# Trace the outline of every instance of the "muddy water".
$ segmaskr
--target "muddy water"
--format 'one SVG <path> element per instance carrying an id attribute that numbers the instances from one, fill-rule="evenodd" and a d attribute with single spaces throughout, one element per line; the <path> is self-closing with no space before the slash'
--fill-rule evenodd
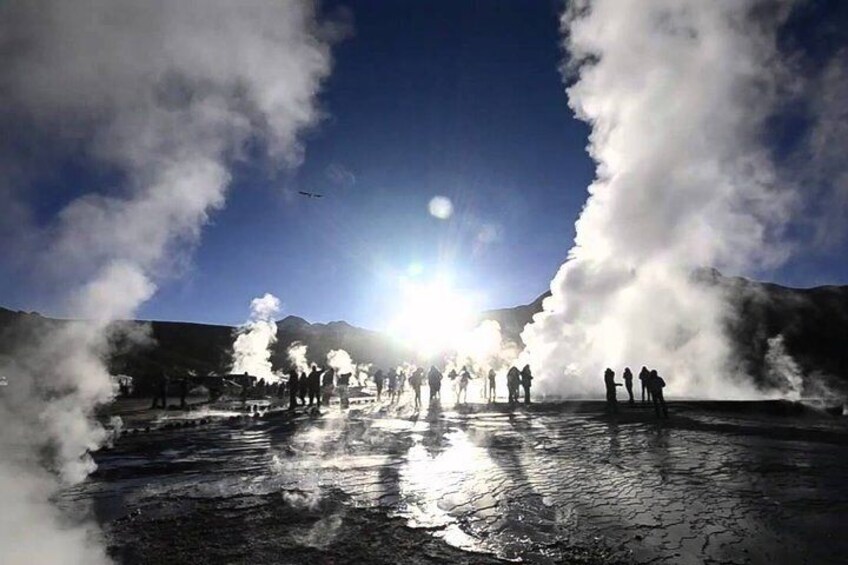
<path id="1" fill-rule="evenodd" d="M 154 431 L 122 437 L 113 449 L 97 454 L 99 469 L 87 483 L 65 495 L 69 504 L 89 503 L 118 561 L 135 562 L 334 562 L 480 562 L 502 559 L 546 563 L 567 559 L 585 562 L 747 563 L 842 562 L 848 545 L 842 529 L 848 521 L 848 432 L 842 418 L 772 415 L 765 411 L 723 411 L 719 405 L 673 404 L 671 421 L 657 425 L 649 411 L 638 406 L 615 417 L 604 416 L 600 403 L 535 405 L 528 409 L 432 407 L 416 414 L 409 409 L 370 405 L 343 412 L 334 406 L 319 413 L 268 412 L 261 418 L 217 419 L 204 426 Z"/>

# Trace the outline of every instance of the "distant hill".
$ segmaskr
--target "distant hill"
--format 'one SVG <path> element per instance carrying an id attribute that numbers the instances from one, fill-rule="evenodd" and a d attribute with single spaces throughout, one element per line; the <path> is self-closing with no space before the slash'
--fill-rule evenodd
<path id="1" fill-rule="evenodd" d="M 725 277 L 714 270 L 706 283 L 720 285 L 729 292 L 733 317 L 727 321 L 728 331 L 737 347 L 737 354 L 748 372 L 757 377 L 762 376 L 768 339 L 782 334 L 787 352 L 798 364 L 805 374 L 818 374 L 822 380 L 844 391 L 848 382 L 848 286 L 826 286 L 804 289 L 787 288 L 776 284 L 756 282 L 739 277 Z"/>
<path id="2" fill-rule="evenodd" d="M 757 377 L 762 374 L 768 339 L 783 334 L 786 350 L 806 373 L 818 372 L 844 386 L 848 381 L 848 286 L 827 286 L 808 289 L 796 289 L 734 277 L 725 277 L 713 269 L 696 272 L 695 277 L 702 284 L 723 286 L 730 297 L 733 315 L 727 322 L 727 329 L 737 345 L 737 355 L 749 372 Z M 121 323 L 134 330 L 147 329 L 149 338 L 142 346 L 119 338 L 115 340 L 116 352 L 109 360 L 112 371 L 144 378 L 165 369 L 172 373 L 222 374 L 230 371 L 232 344 L 237 327 L 182 322 L 135 321 Z M 385 334 L 353 326 L 345 322 L 311 323 L 294 315 L 278 321 L 277 342 L 271 351 L 274 368 L 288 368 L 286 350 L 293 341 L 301 341 L 309 347 L 309 359 L 323 360 L 331 349 L 344 348 L 356 362 L 372 362 L 379 366 L 386 366 L 413 359 L 413 353 Z M 17 346 L 35 342 L 35 336 L 47 327 L 71 322 L 46 318 L 33 313 L 17 312 L 0 308 L 0 355 L 12 355 Z M 546 292 L 527 305 L 482 312 L 478 319 L 492 319 L 500 322 L 504 338 L 517 342 L 522 329 L 542 307 Z"/>
<path id="3" fill-rule="evenodd" d="M 552 294 L 548 291 L 538 297 L 531 303 L 510 308 L 497 309 L 482 312 L 478 317 L 478 321 L 489 320 L 494 320 L 500 323 L 503 338 L 512 341 L 516 343 L 520 343 L 520 334 L 526 324 L 530 322 L 534 314 L 541 312 L 543 300 Z"/>
<path id="4" fill-rule="evenodd" d="M 132 375 L 144 382 L 166 370 L 170 374 L 226 374 L 231 370 L 233 341 L 238 331 L 237 327 L 180 322 L 154 321 L 132 321 L 115 323 L 114 352 L 108 361 L 112 372 Z M 353 326 L 343 321 L 325 323 L 310 323 L 296 316 L 289 316 L 277 322 L 277 341 L 272 348 L 271 360 L 275 369 L 288 369 L 289 363 L 286 352 L 291 343 L 298 341 L 308 345 L 308 359 L 320 362 L 324 361 L 328 352 L 333 349 L 345 349 L 356 362 L 370 362 L 384 367 L 412 359 L 412 353 L 396 341 L 381 333 Z M 14 356 L 16 349 L 38 342 L 38 336 L 52 327 L 76 322 L 43 317 L 36 313 L 18 312 L 0 308 L 0 355 Z"/>

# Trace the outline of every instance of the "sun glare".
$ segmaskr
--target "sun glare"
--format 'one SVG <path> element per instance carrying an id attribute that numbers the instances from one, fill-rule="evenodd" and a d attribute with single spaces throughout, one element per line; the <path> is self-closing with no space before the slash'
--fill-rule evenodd
<path id="1" fill-rule="evenodd" d="M 405 280 L 401 280 L 401 302 L 398 309 L 398 316 L 390 326 L 390 332 L 412 347 L 421 355 L 425 357 L 449 348 L 458 342 L 473 323 L 473 309 L 470 300 L 464 295 L 453 289 L 448 281 L 440 279 L 427 283 Z"/>

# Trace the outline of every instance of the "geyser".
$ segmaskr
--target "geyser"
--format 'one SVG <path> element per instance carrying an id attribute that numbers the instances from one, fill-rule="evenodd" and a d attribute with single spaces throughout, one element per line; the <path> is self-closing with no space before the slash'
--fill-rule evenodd
<path id="1" fill-rule="evenodd" d="M 551 296 L 521 335 L 541 392 L 575 395 L 598 394 L 603 367 L 656 367 L 667 379 L 675 395 L 732 398 L 761 395 L 734 361 L 733 348 L 722 330 L 728 311 L 721 289 L 698 283 L 692 274 L 698 267 L 713 266 L 739 272 L 778 265 L 787 255 L 780 235 L 789 217 L 795 196 L 780 184 L 760 133 L 779 100 L 781 72 L 775 37 L 789 3 L 748 0 L 674 1 L 587 0 L 571 2 L 561 21 L 570 60 L 566 69 L 575 80 L 567 89 L 569 104 L 578 117 L 591 125 L 589 152 L 597 163 L 596 176 L 577 224 L 575 243 L 551 284 Z"/>
<path id="2" fill-rule="evenodd" d="M 273 371 L 270 359 L 271 353 L 270 347 L 277 341 L 276 333 L 277 327 L 274 317 L 280 310 L 282 302 L 275 296 L 267 292 L 262 297 L 254 298 L 251 302 L 251 317 L 239 330 L 233 345 L 233 365 L 232 372 L 237 374 L 246 373 L 263 379 L 267 382 L 276 382 L 280 376 Z"/>
<path id="3" fill-rule="evenodd" d="M 157 279 L 175 272 L 211 214 L 224 206 L 232 161 L 245 155 L 247 146 L 263 148 L 274 166 L 297 166 L 303 157 L 298 135 L 321 117 L 313 99 L 330 70 L 330 44 L 338 31 L 319 22 L 313 1 L 203 2 L 108 0 L 5 2 L 0 9 L 0 122 L 7 131 L 2 140 L 4 181 L 0 195 L 7 215 L 21 249 L 32 249 L 32 261 L 44 280 L 53 280 L 69 317 L 90 321 L 62 325 L 0 363 L 8 384 L 0 395 L 0 497 L 0 563 L 95 563 L 107 560 L 86 526 L 68 522 L 49 502 L 60 483 L 81 480 L 94 466 L 88 454 L 103 442 L 107 433 L 92 419 L 93 408 L 112 397 L 110 378 L 104 366 L 111 320 L 132 319 L 137 308 L 155 292 Z M 109 174 L 105 186 L 79 187 L 55 216 L 36 226 L 27 204 L 39 202 L 39 174 L 56 158 L 79 159 Z"/>

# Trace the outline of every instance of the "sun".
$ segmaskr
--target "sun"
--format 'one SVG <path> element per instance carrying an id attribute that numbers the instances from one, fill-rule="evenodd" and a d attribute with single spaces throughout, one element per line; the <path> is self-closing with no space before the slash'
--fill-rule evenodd
<path id="1" fill-rule="evenodd" d="M 474 311 L 468 296 L 452 288 L 449 282 L 442 277 L 427 283 L 401 279 L 401 295 L 396 317 L 390 325 L 390 332 L 413 348 L 423 357 L 427 357 L 455 346 L 473 323 Z"/>

